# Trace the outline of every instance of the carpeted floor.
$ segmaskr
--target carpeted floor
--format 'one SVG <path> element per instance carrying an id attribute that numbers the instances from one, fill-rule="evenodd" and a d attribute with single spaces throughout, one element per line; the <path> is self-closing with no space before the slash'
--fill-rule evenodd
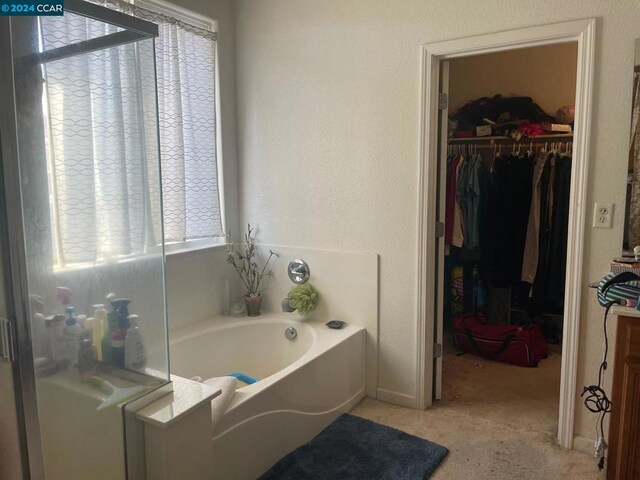
<path id="1" fill-rule="evenodd" d="M 594 457 L 580 452 L 565 450 L 556 445 L 556 440 L 560 363 L 560 354 L 556 351 L 536 369 L 526 369 L 489 361 L 470 355 L 457 357 L 450 348 L 445 351 L 444 368 L 443 400 L 427 411 L 408 409 L 369 399 L 364 400 L 349 413 L 381 423 L 446 446 L 451 452 L 432 477 L 435 480 L 601 480 L 606 476 L 598 470 Z"/>
<path id="2" fill-rule="evenodd" d="M 449 451 L 444 447 L 395 429 L 352 415 L 344 414 L 308 443 L 290 453 L 263 475 L 259 480 L 332 480 L 336 479 L 353 480 L 422 480 L 430 476 L 446 456 Z"/>
<path id="3" fill-rule="evenodd" d="M 468 354 L 458 356 L 452 341 L 445 341 L 445 350 L 443 360 L 443 388 L 440 406 L 453 408 L 456 412 L 479 416 L 497 423 L 517 426 L 522 429 L 538 432 L 557 434 L 561 367 L 561 354 L 558 346 L 550 346 L 548 358 L 541 361 L 537 368 L 526 368 L 492 361 Z"/>

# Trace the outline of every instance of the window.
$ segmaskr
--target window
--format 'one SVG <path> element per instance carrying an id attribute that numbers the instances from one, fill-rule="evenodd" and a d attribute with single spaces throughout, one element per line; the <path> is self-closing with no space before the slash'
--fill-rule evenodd
<path id="1" fill-rule="evenodd" d="M 145 7 L 146 13 L 138 15 L 159 25 L 159 36 L 156 40 L 156 58 L 163 181 L 164 233 L 166 242 L 181 242 L 198 239 L 224 237 L 219 184 L 217 105 L 217 34 L 213 30 L 212 23 L 164 2 L 134 1 L 137 6 Z"/>
<path id="2" fill-rule="evenodd" d="M 159 231 L 153 230 L 160 212 L 152 210 L 150 197 L 157 194 L 158 179 L 151 176 L 145 166 L 158 161 L 155 137 L 155 110 L 156 92 L 153 75 L 153 54 L 145 55 L 152 45 L 138 42 L 46 64 L 43 70 L 45 82 L 43 101 L 45 106 L 52 228 L 55 248 L 54 265 L 63 266 L 141 254 L 158 245 Z M 159 36 L 155 42 L 155 56 L 165 241 L 178 243 L 224 237 L 223 212 L 219 186 L 220 180 L 217 87 L 217 36 L 211 23 L 188 15 L 168 16 L 174 13 L 166 4 L 139 2 L 133 5 L 116 0 L 106 0 L 99 3 L 159 24 Z M 41 24 L 43 49 L 58 47 L 56 31 L 65 31 L 76 41 L 114 33 L 112 27 L 78 16 L 66 15 Z"/>

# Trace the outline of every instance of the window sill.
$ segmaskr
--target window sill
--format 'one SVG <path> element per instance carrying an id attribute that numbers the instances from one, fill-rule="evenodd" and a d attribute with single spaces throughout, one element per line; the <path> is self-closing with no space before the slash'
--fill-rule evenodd
<path id="1" fill-rule="evenodd" d="M 224 236 L 219 239 L 207 239 L 165 244 L 165 257 L 180 257 L 188 255 L 198 255 L 214 251 L 226 249 L 227 244 L 224 240 Z M 116 266 L 153 258 L 160 258 L 161 250 L 159 246 L 156 250 L 143 254 L 129 256 L 107 261 L 101 261 L 94 263 L 73 264 L 62 267 L 54 267 L 54 275 L 59 274 L 68 274 L 85 271 L 106 268 L 111 268 Z"/>
<path id="2" fill-rule="evenodd" d="M 220 240 L 214 239 L 195 240 L 187 242 L 178 242 L 169 244 L 165 244 L 165 257 L 183 256 L 192 254 L 196 255 L 206 253 L 212 251 L 216 251 L 226 249 L 227 244 L 222 237 Z"/>

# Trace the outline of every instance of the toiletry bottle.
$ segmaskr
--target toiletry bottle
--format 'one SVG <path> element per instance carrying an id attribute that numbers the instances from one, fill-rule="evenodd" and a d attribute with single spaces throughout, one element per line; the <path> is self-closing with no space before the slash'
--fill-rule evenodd
<path id="1" fill-rule="evenodd" d="M 72 292 L 69 288 L 61 286 L 57 286 L 56 289 L 56 297 L 58 301 L 62 306 L 66 308 L 66 306 L 70 305 L 71 301 L 71 296 Z"/>
<path id="2" fill-rule="evenodd" d="M 69 305 L 66 307 L 67 317 L 65 321 L 64 333 L 65 341 L 65 354 L 71 366 L 75 366 L 77 363 L 78 352 L 79 336 L 82 330 L 74 315 L 75 309 L 73 306 Z"/>
<path id="3" fill-rule="evenodd" d="M 79 314 L 75 316 L 75 317 L 78 324 L 83 331 L 89 327 L 87 323 L 87 316 L 83 314 Z"/>
<path id="4" fill-rule="evenodd" d="M 130 327 L 126 334 L 124 348 L 124 360 L 125 368 L 133 370 L 142 370 L 146 365 L 147 359 L 143 339 L 138 325 L 139 315 L 129 315 L 128 319 L 130 324 Z"/>
<path id="5" fill-rule="evenodd" d="M 131 300 L 124 298 L 111 300 L 116 318 L 110 344 L 111 348 L 112 365 L 116 366 L 120 368 L 124 368 L 124 346 L 127 330 L 130 326 L 128 318 L 128 306 Z"/>
<path id="6" fill-rule="evenodd" d="M 103 304 L 93 305 L 94 311 L 93 319 L 91 320 L 90 325 L 92 332 L 92 341 L 95 346 L 97 359 L 99 361 L 103 361 L 102 346 L 102 340 L 104 336 L 107 322 L 107 310 L 105 309 Z"/>
<path id="7" fill-rule="evenodd" d="M 29 295 L 32 316 L 31 323 L 31 330 L 34 358 L 51 358 L 50 345 L 48 333 L 46 326 L 46 320 L 44 314 L 44 306 L 42 298 L 40 296 L 33 294 Z"/>
<path id="8" fill-rule="evenodd" d="M 80 375 L 89 374 L 93 374 L 95 371 L 95 352 L 91 337 L 86 337 L 82 338 L 79 344 L 78 351 L 77 364 Z"/>
<path id="9" fill-rule="evenodd" d="M 68 365 L 65 347 L 65 337 L 64 332 L 65 316 L 59 314 L 57 315 L 52 315 L 46 318 L 45 323 L 47 331 L 52 359 L 57 363 L 60 369 L 65 369 Z"/>
<path id="10" fill-rule="evenodd" d="M 51 358 L 49 337 L 46 326 L 46 317 L 41 313 L 36 312 L 32 317 L 31 329 L 32 333 L 34 354 L 34 358 Z"/>
<path id="11" fill-rule="evenodd" d="M 125 341 L 126 331 L 122 329 L 118 329 L 113 332 L 111 339 L 110 345 L 111 351 L 111 364 L 115 366 L 120 368 L 124 368 L 124 354 L 125 356 L 124 347 Z"/>
<path id="12" fill-rule="evenodd" d="M 115 298 L 115 293 L 111 293 L 106 296 L 106 302 L 107 320 L 104 331 L 101 344 L 102 356 L 103 363 L 112 364 L 111 347 L 111 338 L 113 334 L 118 328 L 118 318 L 113 306 L 112 302 Z"/>
<path id="13" fill-rule="evenodd" d="M 118 318 L 118 325 L 120 329 L 127 330 L 130 326 L 128 317 L 129 317 L 128 305 L 130 304 L 130 300 L 125 298 L 120 298 L 112 301 L 113 306 Z"/>

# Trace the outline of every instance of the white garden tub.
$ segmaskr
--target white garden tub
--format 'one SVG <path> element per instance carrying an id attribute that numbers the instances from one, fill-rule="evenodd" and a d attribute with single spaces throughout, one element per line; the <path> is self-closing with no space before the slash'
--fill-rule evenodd
<path id="1" fill-rule="evenodd" d="M 258 378 L 258 382 L 238 389 L 222 420 L 214 428 L 212 443 L 212 457 L 217 478 L 228 480 L 253 480 L 286 454 L 309 440 L 341 414 L 347 411 L 365 395 L 365 332 L 363 328 L 349 325 L 340 330 L 331 330 L 320 321 L 301 321 L 293 314 L 264 314 L 256 319 L 221 317 L 184 328 L 171 334 L 171 370 L 173 374 L 185 377 L 199 376 L 204 379 L 239 372 Z M 285 332 L 290 326 L 297 330 L 297 339 L 291 340 L 286 339 Z"/>

